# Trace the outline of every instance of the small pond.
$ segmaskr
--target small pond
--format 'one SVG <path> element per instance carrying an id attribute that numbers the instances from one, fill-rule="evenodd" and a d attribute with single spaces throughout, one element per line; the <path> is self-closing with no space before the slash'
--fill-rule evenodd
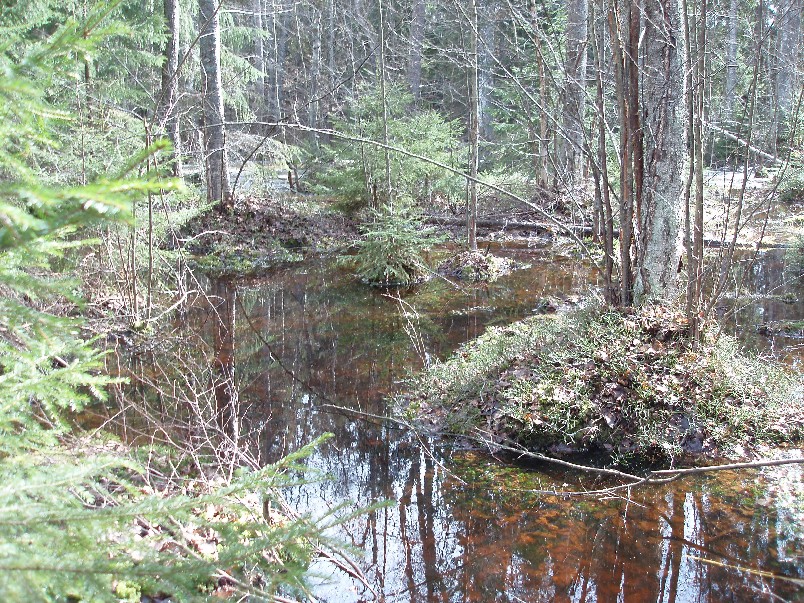
<path id="1" fill-rule="evenodd" d="M 359 507 L 387 499 L 395 503 L 349 521 L 337 532 L 384 601 L 522 602 L 549 601 L 776 601 L 804 599 L 803 510 L 790 505 L 789 491 L 803 488 L 801 467 L 703 476 L 604 499 L 569 499 L 532 491 L 595 487 L 588 477 L 547 467 L 513 468 L 479 453 L 426 443 L 391 424 L 360 419 L 331 405 L 380 416 L 391 412 L 384 396 L 430 359 L 441 358 L 491 325 L 510 322 L 538 311 L 547 299 L 573 303 L 598 285 L 598 273 L 580 260 L 522 246 L 499 251 L 531 266 L 488 285 L 457 287 L 439 278 L 406 293 L 385 293 L 360 285 L 324 258 L 279 270 L 259 280 L 218 280 L 208 284 L 209 301 L 194 303 L 176 324 L 177 333 L 192 333 L 216 351 L 222 371 L 234 377 L 245 432 L 253 435 L 257 455 L 264 461 L 275 460 L 328 431 L 335 435 L 308 462 L 330 478 L 287 492 L 291 506 L 317 516 L 346 501 Z M 719 312 L 728 317 L 727 328 L 761 351 L 771 352 L 801 367 L 804 356 L 801 340 L 756 335 L 756 322 L 804 317 L 801 279 L 784 282 L 784 254 L 773 252 L 746 268 L 751 296 L 725 300 Z M 320 602 L 375 600 L 375 595 L 342 573 L 322 563 L 314 565 Z M 786 304 L 779 296 L 792 293 L 798 301 Z"/>

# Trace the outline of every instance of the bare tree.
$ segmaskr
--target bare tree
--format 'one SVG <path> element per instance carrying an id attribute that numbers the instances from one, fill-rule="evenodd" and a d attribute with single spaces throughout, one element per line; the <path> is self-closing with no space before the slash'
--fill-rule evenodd
<path id="1" fill-rule="evenodd" d="M 173 157 L 172 172 L 174 176 L 181 176 L 182 170 L 180 129 L 177 110 L 179 79 L 180 45 L 180 0 L 164 0 L 164 11 L 167 41 L 164 53 L 164 62 L 162 66 L 162 73 L 160 101 L 157 110 L 157 117 L 160 128 L 166 132 L 173 146 Z"/>
<path id="2" fill-rule="evenodd" d="M 426 5 L 425 0 L 413 0 L 412 14 L 409 34 L 410 40 L 410 45 L 408 58 L 407 73 L 408 86 L 415 102 L 419 100 L 421 92 L 422 66 L 423 44 L 424 44 L 426 21 Z"/>
<path id="3" fill-rule="evenodd" d="M 738 27 L 739 23 L 738 0 L 730 0 L 728 18 L 728 36 L 726 50 L 725 83 L 723 114 L 726 121 L 730 121 L 733 115 L 737 92 L 738 58 L 738 52 L 739 48 L 738 39 Z"/>
<path id="4" fill-rule="evenodd" d="M 800 85 L 801 32 L 802 0 L 784 0 L 779 4 L 778 25 L 777 50 L 775 76 L 775 99 L 776 103 L 773 122 L 773 136 L 771 143 L 775 156 L 777 143 L 786 136 L 787 126 L 791 118 L 791 112 L 795 96 L 796 85 Z"/>
<path id="5" fill-rule="evenodd" d="M 204 145 L 205 167 L 208 200 L 220 202 L 221 210 L 231 210 L 233 202 L 229 184 L 223 92 L 221 77 L 221 50 L 219 16 L 220 5 L 214 0 L 198 0 L 200 25 L 199 45 L 201 61 L 204 128 Z"/>
<path id="6" fill-rule="evenodd" d="M 469 33 L 469 62 L 467 78 L 468 82 L 468 106 L 469 160 L 468 172 L 470 177 L 467 183 L 467 244 L 469 249 L 473 251 L 477 249 L 477 213 L 478 209 L 477 180 L 479 161 L 479 133 L 480 123 L 479 74 L 479 33 L 478 9 L 477 0 L 470 0 L 468 9 L 471 29 Z"/>
<path id="7" fill-rule="evenodd" d="M 568 181 L 576 180 L 580 172 L 582 155 L 580 143 L 584 138 L 585 87 L 587 65 L 588 23 L 588 0 L 567 0 L 566 6 L 567 20 L 565 35 L 566 46 L 564 70 L 564 84 L 562 92 L 563 113 L 562 120 L 562 136 L 559 146 L 561 155 L 560 162 Z"/>

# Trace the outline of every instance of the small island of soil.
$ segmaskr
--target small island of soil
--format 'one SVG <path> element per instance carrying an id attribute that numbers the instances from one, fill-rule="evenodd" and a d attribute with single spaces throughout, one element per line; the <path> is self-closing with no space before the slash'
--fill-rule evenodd
<path id="1" fill-rule="evenodd" d="M 681 316 L 661 306 L 636 310 L 586 309 L 553 316 L 534 316 L 509 326 L 493 328 L 457 351 L 452 357 L 425 370 L 402 398 L 410 418 L 438 434 L 488 446 L 511 445 L 558 456 L 580 453 L 593 454 L 612 464 L 670 464 L 682 459 L 693 462 L 724 456 L 749 456 L 760 446 L 800 442 L 804 431 L 804 381 L 800 375 L 767 359 L 748 356 L 740 351 L 735 341 L 725 336 L 695 344 L 689 338 L 687 322 Z"/>

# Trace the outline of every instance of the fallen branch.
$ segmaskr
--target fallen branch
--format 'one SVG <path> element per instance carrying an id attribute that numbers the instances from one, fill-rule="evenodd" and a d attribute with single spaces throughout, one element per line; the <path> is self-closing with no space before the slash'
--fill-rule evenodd
<path id="1" fill-rule="evenodd" d="M 494 442 L 487 437 L 460 434 L 456 436 L 481 443 L 490 449 L 497 449 L 517 454 L 520 458 L 524 457 L 587 473 L 594 473 L 626 480 L 627 483 L 596 490 L 566 491 L 524 490 L 531 493 L 547 494 L 561 496 L 595 496 L 611 494 L 621 490 L 647 485 L 657 485 L 669 483 L 690 475 L 720 471 L 750 469 L 793 464 L 804 464 L 804 457 L 785 459 L 772 459 L 703 467 L 651 471 L 645 476 L 640 476 L 615 469 L 594 467 L 571 462 L 528 450 L 518 445 Z"/>
<path id="2" fill-rule="evenodd" d="M 515 230 L 533 230 L 540 234 L 555 235 L 555 229 L 551 224 L 544 222 L 534 222 L 497 219 L 478 219 L 476 223 L 477 227 L 502 230 L 510 229 Z M 425 217 L 425 223 L 442 226 L 465 226 L 465 218 L 459 218 L 436 216 Z M 592 226 L 582 225 L 564 225 L 564 229 L 571 229 L 579 236 L 592 236 L 594 231 Z M 727 247 L 728 243 L 720 239 L 704 238 L 704 246 L 711 248 L 720 248 Z M 794 247 L 793 245 L 760 243 L 759 247 L 763 249 L 785 249 Z M 738 243 L 734 248 L 743 249 L 756 249 L 756 243 Z M 619 237 L 619 230 L 613 230 L 613 237 Z"/>
<path id="3" fill-rule="evenodd" d="M 761 577 L 789 582 L 800 586 L 804 586 L 804 580 L 771 572 L 756 569 L 736 564 L 729 564 L 714 560 L 691 555 L 688 558 L 705 563 L 729 569 L 736 569 L 740 571 Z"/>
<path id="4" fill-rule="evenodd" d="M 799 457 L 790 459 L 763 460 L 706 467 L 698 467 L 682 469 L 673 469 L 652 471 L 650 475 L 663 476 L 673 476 L 671 479 L 675 480 L 686 475 L 696 474 L 716 471 L 733 470 L 793 464 L 804 464 L 804 458 Z"/>
<path id="5" fill-rule="evenodd" d="M 768 160 L 780 165 L 785 162 L 770 154 L 759 149 L 747 141 L 717 125 L 710 122 L 705 122 L 706 127 L 713 131 L 722 135 L 731 140 L 736 142 L 746 148 L 750 151 Z"/>

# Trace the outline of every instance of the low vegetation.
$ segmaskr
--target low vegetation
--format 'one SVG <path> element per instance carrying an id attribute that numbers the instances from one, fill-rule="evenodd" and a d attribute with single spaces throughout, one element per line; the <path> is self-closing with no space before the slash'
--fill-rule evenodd
<path id="1" fill-rule="evenodd" d="M 660 306 L 625 312 L 612 309 L 585 309 L 554 317 L 536 316 L 506 327 L 492 329 L 445 361 L 429 368 L 414 383 L 404 401 L 412 418 L 446 436 L 464 436 L 491 446 L 505 442 L 555 454 L 587 452 L 601 453 L 615 463 L 646 462 L 665 465 L 685 456 L 748 455 L 759 444 L 781 444 L 800 440 L 804 432 L 804 385 L 800 377 L 771 362 L 742 353 L 733 340 L 724 336 L 692 347 L 684 319 Z"/>
<path id="2" fill-rule="evenodd" d="M 435 233 L 435 229 L 424 226 L 420 211 L 411 203 L 399 202 L 391 206 L 386 206 L 378 210 L 371 210 L 371 219 L 361 227 L 362 237 L 355 242 L 356 254 L 341 256 L 342 263 L 352 268 L 359 279 L 373 286 L 407 286 L 426 279 L 432 274 L 426 257 L 429 251 L 440 239 Z"/>

